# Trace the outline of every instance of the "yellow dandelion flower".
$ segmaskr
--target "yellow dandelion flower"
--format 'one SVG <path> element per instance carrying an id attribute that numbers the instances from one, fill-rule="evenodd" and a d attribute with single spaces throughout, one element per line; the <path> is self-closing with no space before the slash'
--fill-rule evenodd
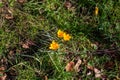
<path id="1" fill-rule="evenodd" d="M 64 34 L 64 32 L 59 29 L 57 33 L 57 36 L 60 38 L 62 38 Z"/>
<path id="2" fill-rule="evenodd" d="M 63 37 L 64 41 L 69 41 L 71 38 L 72 37 L 68 34 L 64 33 Z"/>
<path id="3" fill-rule="evenodd" d="M 50 45 L 49 49 L 53 50 L 57 50 L 59 48 L 59 44 L 53 40 L 51 44 Z"/>
<path id="4" fill-rule="evenodd" d="M 97 17 L 99 10 L 97 6 L 96 5 L 95 10 L 95 14 Z"/>

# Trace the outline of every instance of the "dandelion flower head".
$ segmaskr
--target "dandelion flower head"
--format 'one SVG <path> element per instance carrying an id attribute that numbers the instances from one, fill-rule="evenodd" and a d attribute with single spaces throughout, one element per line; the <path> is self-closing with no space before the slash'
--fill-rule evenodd
<path id="1" fill-rule="evenodd" d="M 57 36 L 60 38 L 62 38 L 64 34 L 64 32 L 59 29 L 57 33 Z"/>
<path id="2" fill-rule="evenodd" d="M 63 41 L 69 41 L 71 38 L 72 37 L 68 34 L 64 33 L 63 39 L 65 40 Z"/>
<path id="3" fill-rule="evenodd" d="M 50 45 L 49 49 L 53 50 L 57 50 L 59 48 L 59 44 L 53 40 L 51 44 Z"/>

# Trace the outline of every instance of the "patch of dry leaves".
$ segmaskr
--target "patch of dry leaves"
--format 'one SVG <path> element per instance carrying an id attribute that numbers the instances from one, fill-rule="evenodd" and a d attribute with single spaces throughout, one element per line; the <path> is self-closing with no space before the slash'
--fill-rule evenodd
<path id="1" fill-rule="evenodd" d="M 84 61 L 80 59 L 78 59 L 76 63 L 72 61 L 68 62 L 66 66 L 65 65 L 65 69 L 68 73 L 69 72 L 73 71 L 79 73 L 81 71 L 82 67 L 87 67 L 87 71 L 88 70 L 90 71 L 86 73 L 86 76 L 93 75 L 92 73 L 94 73 L 94 77 L 97 78 L 99 78 L 104 80 L 104 76 L 103 78 L 104 74 L 103 76 L 103 70 L 99 70 L 98 68 L 92 66 L 86 65 L 86 61 Z M 84 62 L 85 62 L 85 63 L 84 64 Z"/>

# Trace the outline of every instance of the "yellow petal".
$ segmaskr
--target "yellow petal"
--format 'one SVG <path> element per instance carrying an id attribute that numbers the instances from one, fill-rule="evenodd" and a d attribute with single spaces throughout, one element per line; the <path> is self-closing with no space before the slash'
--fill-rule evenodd
<path id="1" fill-rule="evenodd" d="M 62 38 L 64 34 L 64 32 L 59 29 L 57 33 L 57 36 L 60 38 Z"/>
<path id="2" fill-rule="evenodd" d="M 63 39 L 66 41 L 69 41 L 71 38 L 72 37 L 68 34 L 64 33 Z"/>
<path id="3" fill-rule="evenodd" d="M 50 45 L 49 49 L 56 50 L 59 48 L 59 44 L 53 40 L 51 44 Z"/>
<path id="4" fill-rule="evenodd" d="M 97 16 L 98 15 L 98 11 L 99 11 L 98 7 L 95 7 L 95 15 Z"/>

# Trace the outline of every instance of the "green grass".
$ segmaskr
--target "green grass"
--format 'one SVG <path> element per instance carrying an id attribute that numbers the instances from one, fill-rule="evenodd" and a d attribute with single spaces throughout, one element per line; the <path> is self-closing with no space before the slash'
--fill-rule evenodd
<path id="1" fill-rule="evenodd" d="M 85 80 L 99 80 L 104 77 L 109 80 L 114 80 L 112 79 L 120 80 L 119 70 L 120 72 L 120 64 L 119 62 L 120 50 L 116 48 L 120 48 L 120 9 L 119 4 L 120 6 L 120 0 L 106 0 L 108 1 L 103 0 L 99 1 L 100 0 L 72 0 L 68 1 L 64 0 L 28 0 L 24 3 L 20 3 L 15 0 L 10 0 L 10 2 L 6 1 L 3 3 L 0 2 L 0 13 L 1 13 L 0 18 L 0 66 L 6 66 L 5 72 L 8 78 L 8 79 L 25 80 L 45 80 L 46 76 L 50 80 L 76 80 L 80 79 Z M 78 59 L 82 59 L 82 63 L 79 67 L 80 71 L 79 72 L 71 71 L 65 71 L 65 66 L 71 61 L 77 63 Z M 72 36 L 71 40 L 66 42 L 61 39 L 57 37 L 57 31 L 60 29 L 68 33 Z M 49 46 L 52 40 L 54 40 L 60 44 L 60 48 L 55 51 L 49 50 Z M 98 78 L 95 77 L 95 70 L 88 70 L 88 65 L 103 71 L 102 72 L 102 77 Z M 96 5 L 99 9 L 99 12 L 97 16 L 94 13 Z M 12 14 L 14 18 L 10 19 L 6 18 L 6 14 Z M 109 53 L 109 50 L 114 49 L 118 52 Z M 9 8 L 5 8 L 5 3 L 8 3 Z M 98 56 L 97 50 L 102 50 Z M 65 5 L 65 3 L 69 3 L 70 1 L 70 6 Z M 29 46 L 29 48 L 24 48 L 23 45 Z M 87 75 L 89 71 L 92 74 Z M 1 9 L 3 7 L 3 12 Z M 105 50 L 108 49 L 108 52 Z"/>

